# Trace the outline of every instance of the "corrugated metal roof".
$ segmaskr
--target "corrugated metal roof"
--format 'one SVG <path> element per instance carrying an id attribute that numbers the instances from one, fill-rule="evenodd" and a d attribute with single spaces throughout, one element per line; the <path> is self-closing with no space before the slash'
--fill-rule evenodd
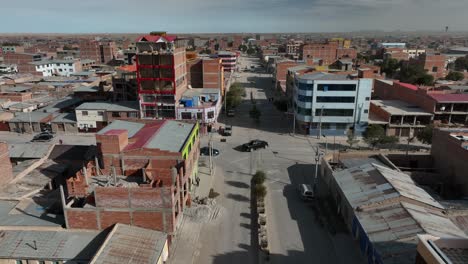
<path id="1" fill-rule="evenodd" d="M 97 92 L 99 91 L 99 87 L 95 86 L 80 86 L 76 88 L 75 87 L 74 92 Z"/>
<path id="2" fill-rule="evenodd" d="M 172 121 L 166 121 L 165 123 L 158 131 L 148 142 L 145 147 L 150 148 L 155 148 L 168 151 L 175 152 L 180 152 L 191 132 L 195 125 L 171 120 Z"/>
<path id="3" fill-rule="evenodd" d="M 93 231 L 81 231 L 77 232 L 63 231 L 0 231 L 0 258 L 13 259 L 57 260 L 68 260 L 72 259 L 76 261 L 80 260 L 89 261 L 92 257 L 97 248 L 103 241 L 105 237 L 98 237 L 99 232 Z"/>
<path id="4" fill-rule="evenodd" d="M 100 110 L 113 111 L 130 112 L 139 111 L 139 102 L 137 101 L 124 101 L 120 102 L 88 102 L 84 103 L 77 107 L 76 106 L 76 110 Z"/>
<path id="5" fill-rule="evenodd" d="M 70 123 L 72 124 L 77 122 L 75 113 L 61 113 L 50 122 L 53 123 Z"/>
<path id="6" fill-rule="evenodd" d="M 333 74 L 322 72 L 314 72 L 316 73 L 305 74 L 298 77 L 298 79 L 307 80 L 349 80 L 349 78 L 345 75 Z"/>
<path id="7" fill-rule="evenodd" d="M 157 263 L 157 262 L 162 254 L 167 240 L 167 234 L 159 231 L 151 230 L 138 227 L 121 224 L 116 224 L 112 231 L 108 236 L 103 246 L 92 260 L 91 264 L 118 263 Z"/>
<path id="8" fill-rule="evenodd" d="M 47 113 L 36 111 L 34 112 L 27 112 L 16 113 L 15 116 L 8 122 L 30 122 L 28 121 L 35 122 L 39 122 L 45 118 L 47 118 L 52 113 Z"/>
<path id="9" fill-rule="evenodd" d="M 113 130 L 124 129 L 128 131 L 128 137 L 130 138 L 134 136 L 139 130 L 145 126 L 145 124 L 135 122 L 131 122 L 119 120 L 115 120 L 117 121 L 114 121 L 109 125 L 104 128 L 97 133 L 97 134 L 101 135 L 106 133 L 111 130 Z"/>

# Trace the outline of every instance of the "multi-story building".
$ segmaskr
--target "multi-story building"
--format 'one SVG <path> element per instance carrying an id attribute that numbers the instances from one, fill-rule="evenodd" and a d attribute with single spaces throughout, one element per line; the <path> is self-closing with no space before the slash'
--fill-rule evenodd
<path id="1" fill-rule="evenodd" d="M 98 162 L 90 160 L 81 170 L 67 180 L 68 199 L 64 204 L 64 214 L 68 228 L 91 229 L 100 230 L 105 229 L 117 223 L 121 223 L 166 232 L 170 239 L 175 233 L 176 229 L 182 218 L 183 212 L 189 199 L 193 184 L 198 173 L 199 143 L 199 125 L 169 120 L 160 120 L 145 124 L 118 120 L 114 122 L 96 134 L 96 140 L 98 148 Z"/>
<path id="2" fill-rule="evenodd" d="M 141 113 L 141 117 L 145 119 L 158 119 L 165 118 L 174 119 L 176 116 L 176 104 L 187 87 L 187 69 L 185 45 L 185 41 L 178 41 L 176 36 L 171 36 L 164 33 L 161 35 L 146 35 L 137 39 L 137 54 L 136 58 L 138 90 Z"/>
<path id="3" fill-rule="evenodd" d="M 328 43 L 323 43 L 307 44 L 302 46 L 301 56 L 302 60 L 320 59 L 322 65 L 329 65 L 336 61 L 337 57 L 337 50 L 339 46 L 337 42 L 332 42 Z"/>
<path id="4" fill-rule="evenodd" d="M 41 61 L 42 59 L 42 55 L 38 54 L 22 53 L 7 53 L 3 55 L 4 61 L 5 64 L 14 65 L 12 64 L 17 65 L 18 72 L 21 73 L 27 73 L 39 75 L 39 74 L 40 73 L 36 72 L 36 67 L 29 63 L 34 62 Z"/>
<path id="5" fill-rule="evenodd" d="M 137 101 L 129 101 L 123 102 L 116 102 L 112 103 L 106 102 L 90 102 L 84 103 L 77 107 L 76 107 L 75 111 L 77 124 L 80 131 L 89 132 L 93 132 L 98 131 L 104 127 L 108 124 L 115 120 L 135 120 L 139 118 L 139 110 Z"/>
<path id="6" fill-rule="evenodd" d="M 35 67 L 37 72 L 43 73 L 41 75 L 45 77 L 52 76 L 64 76 L 69 77 L 71 74 L 82 71 L 82 65 L 80 59 L 69 59 L 65 60 L 45 60 L 41 61 L 31 62 Z"/>
<path id="7" fill-rule="evenodd" d="M 224 69 L 224 71 L 226 71 L 230 72 L 235 70 L 237 65 L 237 58 L 238 54 L 236 52 L 220 51 L 214 56 L 212 57 L 217 58 L 221 58 L 222 62 L 222 65 Z"/>
<path id="8" fill-rule="evenodd" d="M 123 66 L 117 69 L 117 74 L 112 77 L 113 95 L 113 101 L 138 101 L 138 92 L 136 76 L 136 69 L 135 65 L 131 65 L 127 66 Z"/>
<path id="9" fill-rule="evenodd" d="M 79 44 L 80 59 L 89 59 L 94 60 L 98 63 L 106 63 L 113 59 L 115 55 L 116 50 L 115 43 L 111 41 L 102 41 L 102 42 L 94 40 L 82 40 Z"/>
<path id="10" fill-rule="evenodd" d="M 376 99 L 387 100 L 400 100 L 412 105 L 416 106 L 433 115 L 433 122 L 436 124 L 457 125 L 468 126 L 468 94 L 462 93 L 457 93 L 457 90 L 447 89 L 449 90 L 438 90 L 432 87 L 420 87 L 413 85 L 396 81 L 394 82 L 386 80 L 375 80 L 374 85 L 374 96 Z"/>
<path id="11" fill-rule="evenodd" d="M 293 41 L 295 40 L 288 42 L 286 45 L 286 53 L 290 56 L 296 59 L 299 57 L 300 49 L 300 48 L 304 43 L 303 41 L 299 40 Z"/>
<path id="12" fill-rule="evenodd" d="M 295 87 L 293 93 L 293 101 L 295 112 L 296 127 L 302 132 L 309 134 L 316 135 L 320 133 L 326 135 L 345 135 L 349 129 L 354 129 L 354 134 L 360 134 L 366 129 L 368 122 L 372 84 L 372 79 L 351 79 L 345 75 L 339 75 L 320 72 L 316 72 L 295 77 Z"/>

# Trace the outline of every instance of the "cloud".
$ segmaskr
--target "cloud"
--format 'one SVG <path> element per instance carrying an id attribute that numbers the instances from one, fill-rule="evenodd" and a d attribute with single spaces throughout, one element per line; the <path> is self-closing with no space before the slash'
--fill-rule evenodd
<path id="1" fill-rule="evenodd" d="M 166 30 L 174 32 L 313 32 L 379 29 L 388 30 L 439 30 L 446 25 L 453 29 L 464 30 L 466 22 L 465 15 L 468 11 L 468 0 L 462 0 L 263 0 L 232 0 L 228 1 L 216 0 L 172 0 L 168 1 L 154 0 L 84 0 L 77 1 L 53 0 L 31 1 L 27 0 L 17 0 L 2 4 L 2 21 L 11 21 L 9 27 L 1 28 L 10 32 L 144 32 L 152 30 Z"/>

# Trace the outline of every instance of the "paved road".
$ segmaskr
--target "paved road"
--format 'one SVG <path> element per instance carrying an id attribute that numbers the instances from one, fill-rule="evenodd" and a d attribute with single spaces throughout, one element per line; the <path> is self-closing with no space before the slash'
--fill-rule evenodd
<path id="1" fill-rule="evenodd" d="M 217 168 L 214 185 L 215 191 L 220 193 L 217 203 L 226 208 L 221 220 L 214 224 L 208 224 L 203 228 L 199 243 L 199 252 L 195 263 L 258 263 L 258 257 L 255 236 L 252 236 L 250 208 L 250 181 L 253 173 L 259 168 L 267 172 L 268 197 L 271 206 L 268 214 L 271 258 L 271 263 L 363 263 L 357 247 L 325 201 L 310 205 L 304 204 L 298 197 L 295 186 L 300 183 L 312 183 L 314 164 L 314 147 L 318 144 L 312 139 L 290 136 L 292 122 L 282 113 L 278 112 L 267 98 L 272 96 L 272 85 L 270 74 L 258 73 L 241 73 L 239 80 L 246 88 L 248 96 L 238 108 L 234 118 L 225 119 L 221 117 L 219 121 L 234 125 L 233 136 L 225 143 L 219 142 L 219 137 L 214 137 L 215 147 L 222 152 L 215 160 Z M 269 141 L 270 148 L 249 153 L 239 152 L 235 148 L 251 139 L 257 138 Z M 248 113 L 252 106 L 249 96 L 251 91 L 262 114 L 261 123 L 257 124 L 250 118 Z M 241 58 L 241 70 L 247 65 L 258 63 L 258 59 L 248 58 Z"/>

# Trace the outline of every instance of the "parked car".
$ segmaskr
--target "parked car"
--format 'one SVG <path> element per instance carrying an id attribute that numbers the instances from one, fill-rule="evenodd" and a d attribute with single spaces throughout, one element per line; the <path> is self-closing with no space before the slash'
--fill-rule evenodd
<path id="1" fill-rule="evenodd" d="M 210 155 L 210 151 L 209 147 L 204 147 L 200 148 L 200 155 L 203 156 L 208 156 Z M 212 156 L 218 156 L 220 154 L 219 150 L 212 148 Z"/>
<path id="2" fill-rule="evenodd" d="M 256 150 L 260 148 L 267 148 L 268 146 L 268 142 L 256 139 L 242 145 L 242 147 L 243 151 L 247 151 L 249 152 L 253 150 Z"/>
<path id="3" fill-rule="evenodd" d="M 54 136 L 52 133 L 48 132 L 42 132 L 36 135 L 35 135 L 31 141 L 32 142 L 47 142 L 52 140 Z"/>
<path id="4" fill-rule="evenodd" d="M 225 136 L 232 136 L 232 126 L 228 125 L 230 126 L 226 125 L 224 129 L 223 134 Z"/>
<path id="5" fill-rule="evenodd" d="M 314 194 L 312 186 L 307 184 L 300 184 L 298 187 L 299 194 L 301 199 L 305 201 L 309 201 L 314 199 Z"/>

